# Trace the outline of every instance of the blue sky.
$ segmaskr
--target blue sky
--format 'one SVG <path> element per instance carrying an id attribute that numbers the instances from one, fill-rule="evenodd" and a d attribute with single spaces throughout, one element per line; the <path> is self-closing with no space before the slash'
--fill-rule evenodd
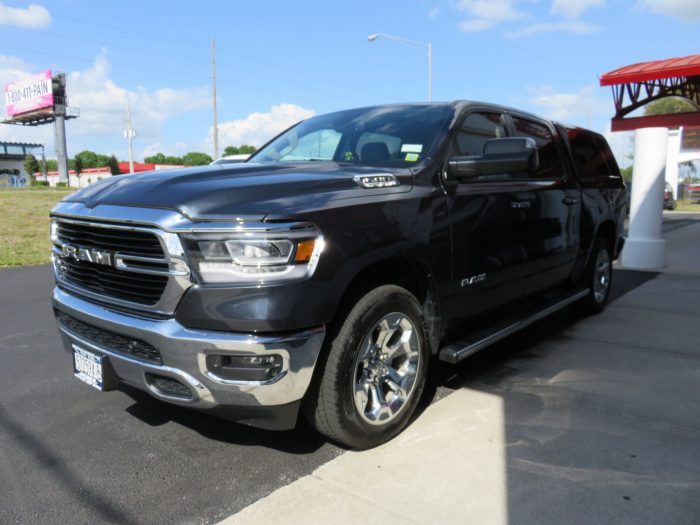
<path id="1" fill-rule="evenodd" d="M 169 1 L 34 1 L 38 3 L 12 1 L 0 2 L 0 26 L 3 36 L 0 51 L 0 84 L 49 68 L 69 73 L 69 100 L 82 114 L 68 125 L 69 156 L 85 148 L 126 158 L 126 142 L 122 135 L 127 95 L 133 106 L 136 159 L 160 151 L 171 155 L 203 150 L 211 154 L 211 37 L 216 38 L 220 145 L 258 144 L 284 128 L 308 116 L 351 107 L 391 102 L 422 101 L 427 97 L 427 57 L 422 49 L 413 49 L 384 38 L 368 43 L 367 35 L 380 32 L 433 44 L 433 100 L 472 99 L 506 104 L 607 133 L 613 109 L 610 89 L 598 87 L 598 75 L 630 63 L 699 53 L 700 0 L 385 0 L 344 2 L 318 1 L 204 1 L 193 3 Z M 1 125 L 0 140 L 45 142 L 49 157 L 53 152 L 52 127 L 29 128 Z M 622 164 L 629 137 L 608 135 Z"/>

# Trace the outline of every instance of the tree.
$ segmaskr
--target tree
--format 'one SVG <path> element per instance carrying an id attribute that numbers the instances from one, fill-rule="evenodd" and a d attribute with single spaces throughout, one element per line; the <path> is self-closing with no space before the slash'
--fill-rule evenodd
<path id="1" fill-rule="evenodd" d="M 106 164 L 110 169 L 111 174 L 114 175 L 119 175 L 121 174 L 118 161 L 115 155 L 111 155 L 111 156 L 107 158 L 107 164 Z"/>
<path id="2" fill-rule="evenodd" d="M 626 183 L 631 183 L 633 175 L 633 166 L 629 166 L 620 169 L 622 176 Z"/>
<path id="3" fill-rule="evenodd" d="M 251 154 L 255 152 L 256 148 L 250 145 L 244 145 L 240 146 L 227 146 L 224 150 L 223 156 L 227 156 L 241 154 Z"/>
<path id="4" fill-rule="evenodd" d="M 164 154 L 159 152 L 157 154 L 143 158 L 145 163 L 154 164 L 165 164 L 166 162 L 166 158 Z"/>
<path id="5" fill-rule="evenodd" d="M 31 154 L 27 154 L 24 160 L 24 168 L 27 173 L 31 176 L 40 171 L 39 163 L 35 156 Z"/>
<path id="6" fill-rule="evenodd" d="M 46 170 L 49 171 L 58 171 L 58 165 L 57 160 L 53 159 L 50 159 L 46 160 Z"/>
<path id="7" fill-rule="evenodd" d="M 190 152 L 182 157 L 182 164 L 185 164 L 195 166 L 207 165 L 211 163 L 213 159 L 208 154 L 199 152 Z"/>
<path id="8" fill-rule="evenodd" d="M 666 97 L 647 104 L 644 108 L 644 115 L 655 115 L 677 113 L 698 111 L 698 109 L 691 103 L 683 98 L 671 97 Z"/>
<path id="9" fill-rule="evenodd" d="M 82 161 L 80 157 L 76 157 L 74 160 L 74 169 L 76 173 L 76 175 L 80 175 L 80 174 L 83 170 L 83 165 Z"/>
<path id="10" fill-rule="evenodd" d="M 195 166 L 202 165 L 206 165 L 212 163 L 212 158 L 208 154 L 199 152 L 190 152 L 182 157 L 171 156 L 167 156 L 160 152 L 144 158 L 145 163 L 172 165 L 182 165 L 182 164 Z"/>

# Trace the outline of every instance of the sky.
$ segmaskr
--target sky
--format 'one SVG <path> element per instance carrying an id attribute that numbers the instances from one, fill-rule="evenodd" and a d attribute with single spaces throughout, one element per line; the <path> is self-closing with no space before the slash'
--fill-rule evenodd
<path id="1" fill-rule="evenodd" d="M 376 104 L 425 101 L 428 89 L 428 59 L 425 45 L 410 46 L 382 36 L 370 43 L 367 35 L 379 33 L 433 45 L 433 101 L 479 100 L 512 106 L 560 121 L 592 128 L 606 135 L 621 165 L 627 165 L 632 148 L 630 134 L 609 133 L 613 107 L 611 90 L 597 85 L 600 74 L 633 63 L 699 53 L 700 0 L 356 0 L 352 2 L 243 0 L 186 2 L 176 1 L 41 1 L 37 3 L 0 0 L 0 85 L 46 69 L 67 73 L 69 105 L 80 110 L 80 117 L 67 122 L 68 156 L 86 149 L 127 159 L 127 144 L 124 135 L 127 98 L 131 101 L 135 161 L 157 152 L 178 156 L 190 151 L 213 152 L 211 44 L 215 39 L 220 150 L 229 145 L 251 144 L 257 146 L 299 120 L 331 111 Z M 44 143 L 48 157 L 53 157 L 53 126 L 27 127 L 0 125 L 0 140 Z M 2 98 L 0 112 L 6 114 Z"/>

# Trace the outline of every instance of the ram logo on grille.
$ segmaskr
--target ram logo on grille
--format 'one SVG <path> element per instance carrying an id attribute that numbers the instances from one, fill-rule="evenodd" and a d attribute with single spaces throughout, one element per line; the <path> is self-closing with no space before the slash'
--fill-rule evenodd
<path id="1" fill-rule="evenodd" d="M 61 251 L 63 257 L 73 259 L 79 261 L 83 261 L 108 266 L 113 266 L 113 254 L 110 252 L 101 250 L 78 247 L 66 244 L 62 244 Z"/>

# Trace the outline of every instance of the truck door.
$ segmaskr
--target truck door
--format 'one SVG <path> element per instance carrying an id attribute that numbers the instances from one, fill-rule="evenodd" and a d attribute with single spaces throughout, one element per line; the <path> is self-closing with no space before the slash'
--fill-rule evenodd
<path id="1" fill-rule="evenodd" d="M 511 114 L 513 135 L 533 138 L 538 146 L 540 166 L 536 172 L 528 174 L 530 185 L 530 206 L 527 211 L 528 234 L 525 241 L 527 256 L 527 293 L 535 293 L 554 286 L 569 277 L 575 264 L 580 243 L 581 198 L 578 184 L 571 172 L 569 163 L 563 161 L 564 147 L 559 136 L 549 123 L 526 116 Z"/>
<path id="2" fill-rule="evenodd" d="M 527 269 L 529 233 L 527 229 L 526 215 L 530 213 L 529 207 L 534 195 L 527 186 L 513 179 L 510 174 L 499 174 L 444 182 L 449 207 L 452 228 L 453 262 L 453 276 L 450 288 L 447 317 L 463 318 L 492 309 L 521 297 L 525 292 Z M 484 143 L 488 140 L 505 137 L 507 133 L 507 123 L 505 115 L 487 111 L 472 111 L 466 115 L 457 131 L 449 156 L 461 156 L 482 155 Z"/>

